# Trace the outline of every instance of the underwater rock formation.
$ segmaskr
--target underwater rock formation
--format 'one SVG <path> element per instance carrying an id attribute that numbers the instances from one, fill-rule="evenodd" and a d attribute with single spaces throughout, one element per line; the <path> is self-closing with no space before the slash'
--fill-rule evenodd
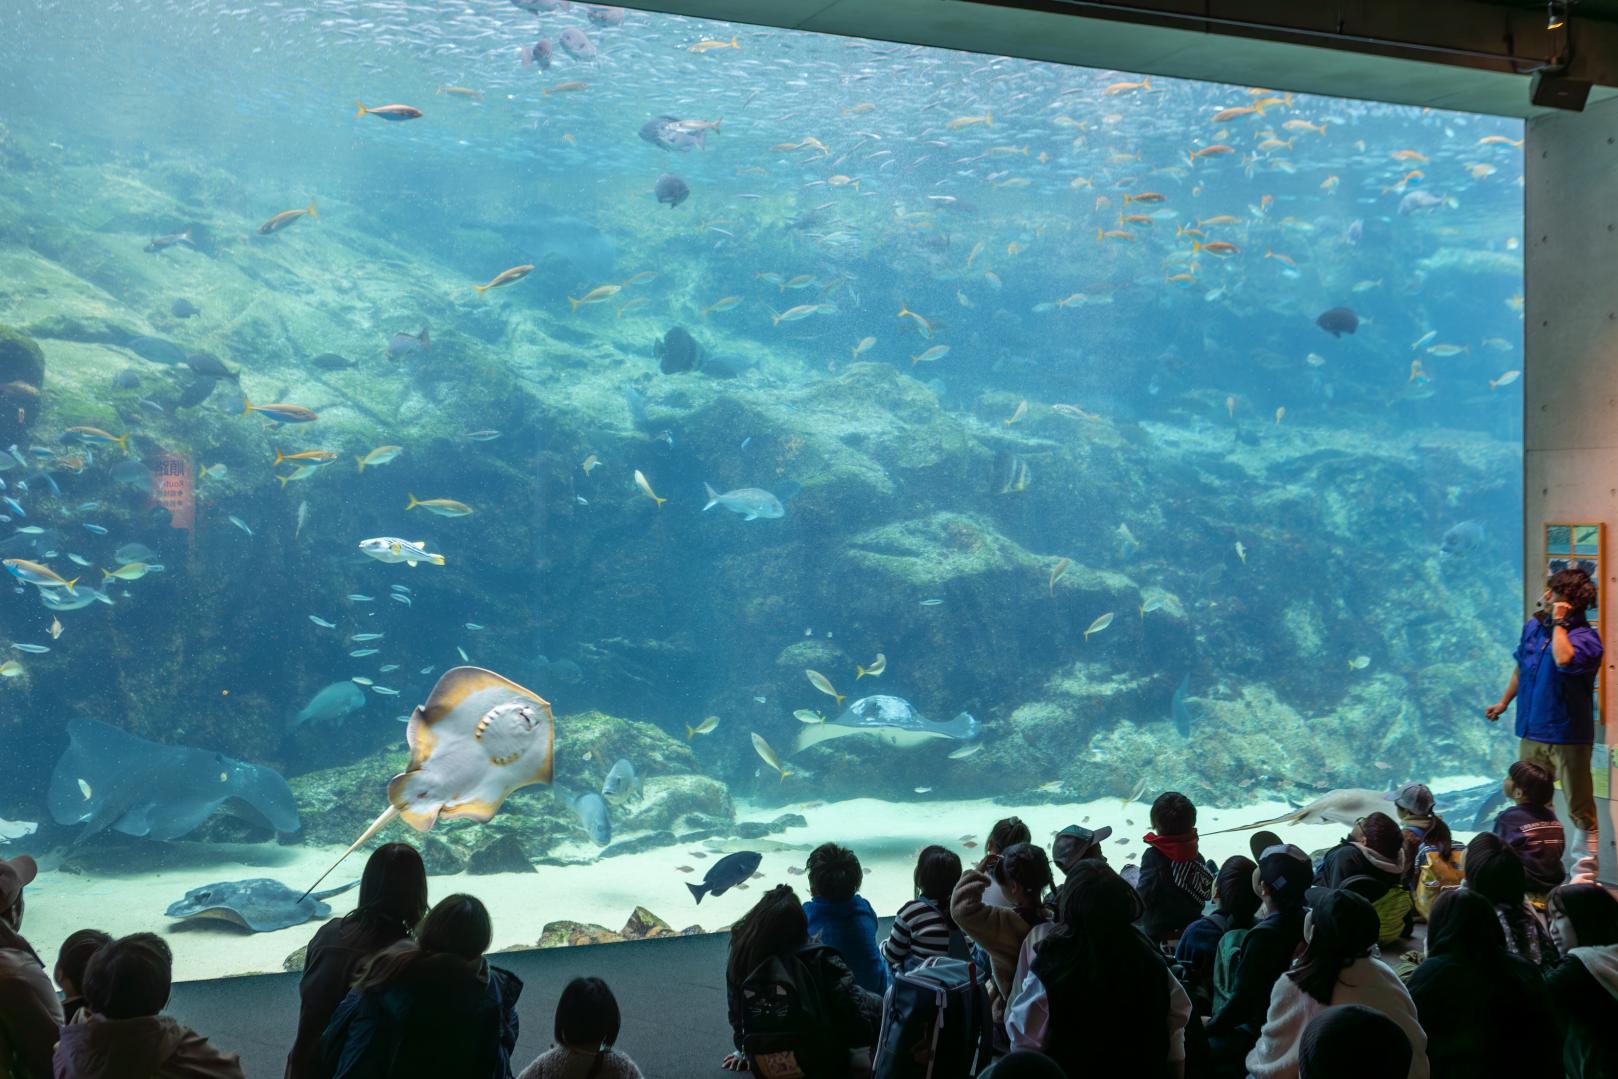
<path id="1" fill-rule="evenodd" d="M 26 439 L 29 427 L 37 418 L 40 411 L 40 395 L 44 384 L 45 358 L 39 346 L 30 336 L 0 324 L 0 444 L 11 445 Z"/>

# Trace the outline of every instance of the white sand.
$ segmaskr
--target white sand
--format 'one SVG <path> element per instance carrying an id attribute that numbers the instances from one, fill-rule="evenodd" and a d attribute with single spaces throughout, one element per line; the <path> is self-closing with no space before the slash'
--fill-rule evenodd
<path id="1" fill-rule="evenodd" d="M 1035 842 L 1045 844 L 1064 825 L 1113 826 L 1107 857 L 1117 869 L 1139 860 L 1148 826 L 1148 804 L 1107 798 L 1087 802 L 1016 809 L 983 800 L 896 804 L 867 798 L 812 806 L 760 807 L 737 804 L 741 819 L 770 820 L 785 811 L 802 813 L 809 824 L 759 841 L 725 841 L 716 852 L 706 843 L 607 859 L 588 866 L 538 867 L 538 872 L 429 878 L 433 900 L 458 891 L 474 893 L 490 907 L 495 927 L 495 948 L 533 946 L 546 922 L 563 919 L 621 928 L 636 905 L 644 906 L 678 929 L 697 924 L 712 932 L 728 926 L 751 906 L 763 888 L 785 880 L 807 898 L 807 880 L 786 870 L 802 866 L 807 851 L 822 841 L 842 842 L 856 850 L 868 875 L 861 891 L 880 915 L 892 915 L 911 896 L 915 852 L 934 841 L 952 847 L 968 865 L 982 855 L 981 845 L 969 848 L 959 840 L 968 835 L 979 845 L 995 819 L 1016 814 L 1029 825 Z M 68 933 L 91 926 L 119 935 L 141 930 L 163 932 L 175 952 L 175 978 L 185 980 L 282 970 L 283 960 L 312 937 L 316 922 L 270 933 L 249 934 L 223 922 L 200 920 L 179 924 L 162 912 L 189 889 L 220 881 L 269 876 L 301 890 L 328 866 L 341 847 L 172 844 L 171 864 L 159 869 L 137 862 L 120 874 L 105 872 L 93 877 L 44 870 L 29 891 L 23 931 L 49 966 Z M 745 889 L 694 903 L 685 883 L 697 881 L 723 850 L 762 850 L 761 878 Z M 1231 810 L 1199 806 L 1199 829 L 1204 833 L 1288 813 L 1290 806 L 1272 801 Z M 1341 824 L 1285 827 L 1283 837 L 1309 850 L 1331 846 L 1346 833 Z M 1217 861 L 1248 850 L 1249 831 L 1206 837 L 1201 852 Z M 363 864 L 362 851 L 331 876 L 328 885 L 355 879 Z M 354 891 L 330 899 L 335 917 L 354 908 Z M 410 830 L 394 824 L 385 837 L 409 840 Z M 1478 780 L 1463 777 L 1433 787 L 1450 790 Z M 693 857 L 692 852 L 709 850 L 707 859 Z"/>

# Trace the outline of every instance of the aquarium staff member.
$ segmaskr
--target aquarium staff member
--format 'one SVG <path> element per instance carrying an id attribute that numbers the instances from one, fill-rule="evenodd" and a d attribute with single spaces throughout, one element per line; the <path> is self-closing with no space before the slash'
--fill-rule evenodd
<path id="1" fill-rule="evenodd" d="M 1591 778 L 1594 683 L 1603 655 L 1602 641 L 1584 614 L 1596 602 L 1596 588 L 1585 570 L 1569 567 L 1550 576 L 1540 609 L 1524 626 L 1514 657 L 1518 665 L 1500 701 L 1484 709 L 1487 720 L 1494 721 L 1516 700 L 1516 733 L 1520 740 L 1519 759 L 1539 763 L 1560 779 L 1578 836 L 1570 847 L 1576 857 L 1588 855 L 1591 872 L 1596 871 L 1599 848 L 1598 825 Z"/>

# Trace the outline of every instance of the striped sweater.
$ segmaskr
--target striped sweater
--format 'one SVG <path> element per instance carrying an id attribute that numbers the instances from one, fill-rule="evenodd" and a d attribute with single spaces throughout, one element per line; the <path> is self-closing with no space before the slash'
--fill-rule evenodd
<path id="1" fill-rule="evenodd" d="M 896 968 L 907 969 L 925 958 L 948 955 L 951 923 L 937 905 L 927 899 L 915 899 L 905 904 L 898 913 L 889 936 L 880 946 L 883 957 Z"/>

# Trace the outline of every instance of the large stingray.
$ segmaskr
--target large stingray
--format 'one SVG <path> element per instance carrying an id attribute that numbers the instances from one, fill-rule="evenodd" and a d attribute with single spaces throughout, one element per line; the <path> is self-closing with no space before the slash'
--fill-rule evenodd
<path id="1" fill-rule="evenodd" d="M 311 888 L 315 887 L 351 853 L 398 815 L 419 831 L 428 831 L 440 817 L 489 821 L 513 790 L 534 783 L 551 783 L 554 764 L 554 723 L 550 704 L 531 691 L 492 672 L 465 665 L 445 672 L 422 705 L 417 706 L 408 722 L 407 739 L 411 754 L 407 769 L 393 778 L 386 787 L 390 804 Z"/>
<path id="2" fill-rule="evenodd" d="M 1318 799 L 1287 814 L 1249 824 L 1202 833 L 1208 835 L 1253 829 L 1280 824 L 1315 824 L 1332 823 L 1352 826 L 1361 818 L 1375 812 L 1381 812 L 1392 817 L 1396 811 L 1389 793 L 1364 789 L 1347 788 L 1330 791 Z"/>
<path id="3" fill-rule="evenodd" d="M 923 716 L 906 700 L 897 696 L 877 695 L 857 700 L 840 715 L 826 722 L 803 726 L 797 733 L 792 751 L 793 755 L 826 740 L 863 734 L 873 736 L 884 744 L 898 748 L 909 748 L 937 740 L 975 742 L 983 736 L 981 723 L 964 711 L 948 722 L 933 721 Z"/>
<path id="4" fill-rule="evenodd" d="M 109 827 L 125 834 L 160 840 L 176 840 L 198 827 L 219 808 L 248 821 L 283 834 L 297 833 L 301 823 L 293 794 L 282 776 L 272 769 L 199 748 L 158 744 L 96 720 L 74 719 L 68 722 L 69 746 L 55 766 L 48 786 L 47 803 L 54 819 L 62 825 L 87 824 L 74 841 L 78 843 Z"/>
<path id="5" fill-rule="evenodd" d="M 352 889 L 358 881 L 302 897 L 281 882 L 266 878 L 254 878 L 249 880 L 213 883 L 188 891 L 184 897 L 169 906 L 165 912 L 167 916 L 182 919 L 209 919 L 226 921 L 252 932 L 267 932 L 296 926 L 313 919 L 323 919 L 331 913 L 331 906 L 321 901 Z"/>

